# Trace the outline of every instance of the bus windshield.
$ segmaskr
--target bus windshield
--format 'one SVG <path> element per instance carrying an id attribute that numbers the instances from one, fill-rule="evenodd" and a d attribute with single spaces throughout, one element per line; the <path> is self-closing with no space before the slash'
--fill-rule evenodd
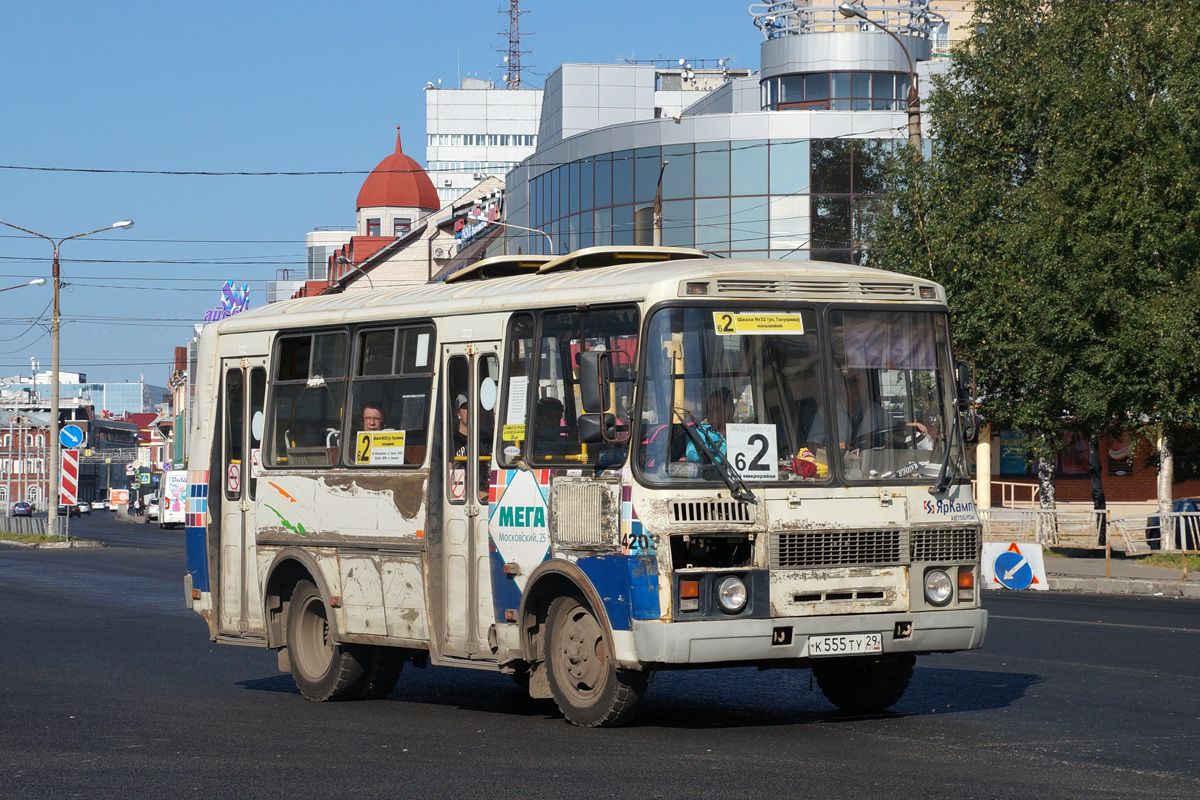
<path id="1" fill-rule="evenodd" d="M 951 430 L 954 397 L 946 314 L 924 311 L 834 310 L 822 321 L 815 308 L 677 307 L 660 308 L 650 320 L 637 464 L 649 482 L 722 482 L 719 465 L 726 464 L 747 482 L 822 482 L 838 476 L 847 483 L 935 480 L 947 458 L 947 445 L 953 441 L 948 467 L 952 477 L 964 475 L 959 433 Z"/>

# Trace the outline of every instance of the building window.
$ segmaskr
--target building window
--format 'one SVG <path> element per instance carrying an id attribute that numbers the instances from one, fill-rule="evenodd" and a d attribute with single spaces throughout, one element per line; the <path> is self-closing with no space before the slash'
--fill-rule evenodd
<path id="1" fill-rule="evenodd" d="M 762 82 L 762 101 L 764 110 L 904 110 L 909 84 L 909 75 L 901 73 L 853 71 L 847 72 L 795 74 L 769 78 Z"/>
<path id="2" fill-rule="evenodd" d="M 400 237 L 406 235 L 411 231 L 411 218 L 393 218 L 393 236 Z"/>
<path id="3" fill-rule="evenodd" d="M 366 228 L 366 236 L 380 236 L 381 226 L 381 218 L 368 218 Z"/>

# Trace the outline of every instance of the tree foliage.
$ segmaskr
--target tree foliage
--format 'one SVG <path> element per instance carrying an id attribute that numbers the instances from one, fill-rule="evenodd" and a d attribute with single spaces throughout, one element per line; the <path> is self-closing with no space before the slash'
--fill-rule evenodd
<path id="1" fill-rule="evenodd" d="M 975 6 L 979 27 L 933 87 L 927 112 L 934 136 L 930 159 L 904 152 L 891 174 L 888 206 L 895 211 L 878 222 L 874 265 L 933 278 L 946 285 L 960 346 L 975 357 L 987 421 L 1044 433 L 1046 443 L 1068 428 L 1096 431 L 1149 418 L 1175 423 L 1200 417 L 1200 89 L 1200 0 L 979 0 Z"/>

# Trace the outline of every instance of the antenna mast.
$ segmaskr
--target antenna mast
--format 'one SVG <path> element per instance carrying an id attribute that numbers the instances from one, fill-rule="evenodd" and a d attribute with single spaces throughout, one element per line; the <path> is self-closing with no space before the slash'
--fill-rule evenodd
<path id="1" fill-rule="evenodd" d="M 531 51 L 521 51 L 520 46 L 519 16 L 529 12 L 519 10 L 519 0 L 510 0 L 509 9 L 508 49 L 505 59 L 507 72 L 506 77 L 506 88 L 515 89 L 521 87 L 521 55 Z"/>

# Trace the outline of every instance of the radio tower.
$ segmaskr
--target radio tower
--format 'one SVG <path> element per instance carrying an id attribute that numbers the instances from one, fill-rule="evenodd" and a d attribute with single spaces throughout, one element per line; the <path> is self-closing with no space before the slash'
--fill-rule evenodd
<path id="1" fill-rule="evenodd" d="M 509 10 L 508 49 L 505 57 L 506 77 L 506 88 L 516 89 L 521 87 L 521 55 L 531 52 L 520 50 L 520 37 L 519 18 L 521 14 L 530 13 L 519 9 L 519 0 L 510 0 Z"/>

